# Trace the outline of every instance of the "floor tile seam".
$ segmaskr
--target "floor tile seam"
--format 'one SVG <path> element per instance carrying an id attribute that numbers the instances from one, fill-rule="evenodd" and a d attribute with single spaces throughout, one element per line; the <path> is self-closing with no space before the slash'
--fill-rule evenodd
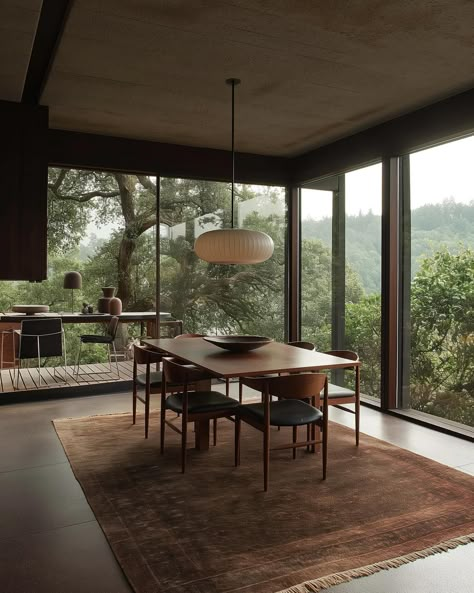
<path id="1" fill-rule="evenodd" d="M 68 460 L 67 459 L 65 460 L 60 462 L 48 464 L 35 465 L 18 468 L 7 470 L 0 470 L 0 477 L 5 474 L 13 473 L 22 471 L 26 471 L 30 470 L 39 469 L 61 465 L 66 465 L 64 464 L 70 465 Z"/>
<path id="2" fill-rule="evenodd" d="M 94 515 L 94 519 L 83 521 L 62 525 L 49 529 L 40 530 L 36 531 L 29 531 L 21 532 L 17 534 L 6 537 L 0 537 L 0 545 L 13 541 L 16 541 L 23 538 L 29 538 L 33 536 L 48 534 L 56 532 L 73 527 L 93 523 L 97 524 L 99 527 L 99 524 L 97 520 Z"/>

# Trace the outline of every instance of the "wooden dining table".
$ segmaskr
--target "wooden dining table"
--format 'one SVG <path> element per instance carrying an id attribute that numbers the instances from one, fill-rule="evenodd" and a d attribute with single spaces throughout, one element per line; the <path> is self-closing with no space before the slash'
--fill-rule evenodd
<path id="1" fill-rule="evenodd" d="M 157 351 L 168 354 L 185 362 L 193 364 L 217 377 L 228 379 L 246 376 L 254 376 L 277 373 L 284 373 L 307 372 L 359 367 L 361 362 L 304 349 L 277 342 L 272 342 L 258 349 L 243 353 L 236 353 L 225 350 L 200 338 L 182 338 L 178 340 L 168 338 L 154 339 L 144 339 L 143 343 L 148 347 Z M 203 421 L 202 425 L 196 426 L 196 448 L 202 450 L 209 449 L 209 421 Z M 201 385 L 200 389 L 209 389 L 209 386 Z"/>

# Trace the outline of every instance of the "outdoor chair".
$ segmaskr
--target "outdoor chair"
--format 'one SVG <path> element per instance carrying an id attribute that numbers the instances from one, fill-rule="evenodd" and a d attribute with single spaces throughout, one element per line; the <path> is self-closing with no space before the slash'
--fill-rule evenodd
<path id="1" fill-rule="evenodd" d="M 16 380 L 16 389 L 19 389 L 19 385 L 21 366 L 22 360 L 36 359 L 38 365 L 39 385 L 41 385 L 42 378 L 41 371 L 41 359 L 49 357 L 64 357 L 64 381 L 66 381 L 66 369 L 67 363 L 65 337 L 61 318 L 44 318 L 42 319 L 26 319 L 21 322 L 21 327 L 19 335 L 18 352 L 17 357 L 19 361 Z M 56 377 L 56 367 L 54 367 L 53 376 Z"/>
<path id="2" fill-rule="evenodd" d="M 164 454 L 165 434 L 165 429 L 167 425 L 181 435 L 181 472 L 185 473 L 186 463 L 187 427 L 188 422 L 201 422 L 224 417 L 229 418 L 235 415 L 239 406 L 238 402 L 217 391 L 208 390 L 198 391 L 189 391 L 189 385 L 208 378 L 208 374 L 191 365 L 180 364 L 166 356 L 163 360 L 163 378 L 161 396 L 161 419 L 160 452 Z M 166 418 L 166 410 L 172 410 L 181 416 L 181 429 Z M 168 394 L 171 385 L 182 385 L 182 390 L 176 393 Z"/>
<path id="3" fill-rule="evenodd" d="M 328 404 L 336 406 L 348 412 L 355 414 L 355 425 L 356 445 L 359 446 L 360 418 L 360 369 L 358 364 L 351 368 L 355 373 L 355 389 L 353 390 L 331 383 L 328 384 Z M 349 350 L 331 350 L 324 353 L 326 354 L 336 356 L 358 362 L 359 358 L 357 353 Z M 352 410 L 343 406 L 345 404 L 351 404 L 355 404 L 355 409 Z M 350 372 L 351 367 L 348 367 Z"/>
<path id="4" fill-rule="evenodd" d="M 326 479 L 327 465 L 328 419 L 328 399 L 327 394 L 328 384 L 326 374 L 317 373 L 288 375 L 277 377 L 245 377 L 240 380 L 243 384 L 263 393 L 264 399 L 263 403 L 255 403 L 240 405 L 236 421 L 236 432 L 235 465 L 240 465 L 240 433 L 241 421 L 246 422 L 263 433 L 264 490 L 268 491 L 270 450 L 293 449 L 293 460 L 296 456 L 296 449 L 300 447 L 310 447 L 313 454 L 317 444 L 322 443 L 323 471 L 323 479 Z M 293 438 L 291 443 L 270 447 L 270 426 L 292 427 Z M 306 441 L 298 441 L 298 426 L 309 426 Z M 322 428 L 322 440 L 316 438 L 316 427 Z M 271 401 L 273 396 L 277 396 L 278 401 Z M 324 395 L 322 402 L 320 394 L 322 390 Z M 302 399 L 309 399 L 311 404 L 307 403 Z"/>
<path id="5" fill-rule="evenodd" d="M 107 349 L 109 365 L 109 374 L 113 374 L 111 356 L 111 346 L 114 354 L 117 377 L 120 377 L 115 344 L 115 340 L 119 323 L 119 319 L 117 316 L 113 316 L 110 320 L 105 334 L 100 335 L 92 334 L 80 335 L 80 344 L 75 375 L 85 374 L 87 373 L 79 373 L 82 348 L 83 345 L 92 344 L 103 344 Z M 106 372 L 100 370 L 100 374 L 105 374 Z M 99 374 L 99 372 L 95 373 L 89 373 L 86 374 Z"/>

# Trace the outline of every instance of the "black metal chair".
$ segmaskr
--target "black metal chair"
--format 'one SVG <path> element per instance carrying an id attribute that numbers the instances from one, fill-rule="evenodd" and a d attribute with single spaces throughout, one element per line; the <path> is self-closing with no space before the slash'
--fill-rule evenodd
<path id="1" fill-rule="evenodd" d="M 41 385 L 41 358 L 54 357 L 64 357 L 64 381 L 66 381 L 66 368 L 67 364 L 66 349 L 62 320 L 59 318 L 44 318 L 42 319 L 30 319 L 22 321 L 19 337 L 18 354 L 19 363 L 16 381 L 16 389 L 19 389 L 19 383 L 22 360 L 37 359 L 39 379 L 39 385 Z M 54 376 L 56 376 L 56 367 L 54 367 Z"/>
<path id="2" fill-rule="evenodd" d="M 110 319 L 105 335 L 88 334 L 80 336 L 80 345 L 75 374 L 77 376 L 85 373 L 79 373 L 81 354 L 83 344 L 104 344 L 107 348 L 109 367 L 109 373 L 113 375 L 111 357 L 111 346 L 113 349 L 117 376 L 120 376 L 117 358 L 117 354 L 115 344 L 115 340 L 118 328 L 119 318 L 115 316 Z M 99 374 L 97 373 L 86 373 L 89 374 Z M 100 374 L 104 373 L 102 370 Z"/>
<path id="3" fill-rule="evenodd" d="M 300 447 L 310 448 L 314 454 L 316 445 L 322 442 L 323 450 L 323 479 L 326 479 L 327 463 L 328 417 L 327 378 L 325 374 L 316 373 L 294 374 L 276 377 L 241 377 L 241 382 L 245 385 L 263 393 L 264 399 L 263 403 L 254 403 L 239 406 L 236 422 L 236 435 L 235 466 L 240 465 L 240 424 L 242 420 L 264 433 L 263 447 L 264 465 L 264 491 L 268 489 L 270 449 L 270 426 L 293 427 L 293 438 L 291 443 L 275 446 L 275 450 L 293 448 L 293 460 L 296 456 L 296 449 Z M 297 431 L 299 426 L 308 426 L 307 439 L 298 443 Z M 322 428 L 322 440 L 316 437 L 316 426 Z M 272 396 L 276 396 L 279 401 L 271 401 Z M 309 404 L 301 400 L 310 400 Z M 321 401 L 321 390 L 324 395 Z M 319 410 L 322 404 L 323 411 Z"/>

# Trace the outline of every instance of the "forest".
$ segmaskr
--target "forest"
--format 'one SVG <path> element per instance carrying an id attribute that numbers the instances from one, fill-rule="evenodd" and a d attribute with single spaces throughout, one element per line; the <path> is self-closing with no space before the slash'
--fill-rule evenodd
<path id="1" fill-rule="evenodd" d="M 49 250 L 49 280 L 39 284 L 0 282 L 0 310 L 7 311 L 13 304 L 40 302 L 55 311 L 70 311 L 70 295 L 61 287 L 65 271 L 76 270 L 83 275 L 83 291 L 76 296 L 77 310 L 83 301 L 96 305 L 103 286 L 115 286 L 125 311 L 155 310 L 156 262 L 155 243 L 159 232 L 161 295 L 160 309 L 184 321 L 184 331 L 204 333 L 240 333 L 264 335 L 284 341 L 285 238 L 285 198 L 283 188 L 237 185 L 238 224 L 268 232 L 275 242 L 275 252 L 270 260 L 255 266 L 216 266 L 199 260 L 193 252 L 194 238 L 204 230 L 230 224 L 230 191 L 227 183 L 165 178 L 160 179 L 160 219 L 157 227 L 155 177 L 51 168 L 49 175 Z M 412 278 L 410 327 L 411 345 L 410 388 L 410 407 L 474 426 L 474 225 L 474 204 L 462 205 L 448 199 L 443 204 L 424 206 L 412 212 Z M 380 397 L 380 217 L 370 213 L 346 218 L 346 348 L 358 351 L 363 363 L 362 390 L 367 396 Z M 302 252 L 302 338 L 313 341 L 321 351 L 330 348 L 331 320 L 331 275 L 330 224 L 326 221 L 303 220 Z M 70 362 L 76 355 L 81 325 L 66 326 Z M 104 360 L 104 348 L 88 348 L 82 361 L 91 362 Z M 138 328 L 127 327 L 129 341 L 136 337 Z"/>

